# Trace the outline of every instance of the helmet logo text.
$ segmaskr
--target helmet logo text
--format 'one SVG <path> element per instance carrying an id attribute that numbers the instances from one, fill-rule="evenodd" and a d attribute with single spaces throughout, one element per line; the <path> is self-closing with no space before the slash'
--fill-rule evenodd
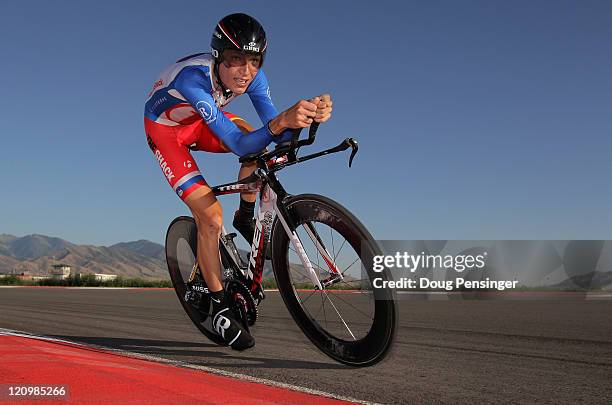
<path id="1" fill-rule="evenodd" d="M 259 52 L 260 51 L 260 47 L 256 46 L 257 45 L 255 42 L 251 42 L 247 45 L 243 45 L 243 50 L 255 52 Z"/>

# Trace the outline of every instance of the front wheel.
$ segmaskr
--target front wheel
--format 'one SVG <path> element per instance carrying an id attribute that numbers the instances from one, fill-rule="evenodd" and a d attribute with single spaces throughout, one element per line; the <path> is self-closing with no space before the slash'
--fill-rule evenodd
<path id="1" fill-rule="evenodd" d="M 284 204 L 303 247 L 303 251 L 308 257 L 323 288 L 319 289 L 313 282 L 309 273 L 301 263 L 300 256 L 291 242 L 280 219 L 276 219 L 272 233 L 272 264 L 279 291 L 292 317 L 304 333 L 320 350 L 337 361 L 353 366 L 370 366 L 382 360 L 388 352 L 394 339 L 397 321 L 397 313 L 393 294 L 389 291 L 372 288 L 374 278 L 391 279 L 386 271 L 379 273 L 373 272 L 371 264 L 374 256 L 381 254 L 380 248 L 365 227 L 346 209 L 332 200 L 318 195 L 305 194 L 288 198 Z"/>

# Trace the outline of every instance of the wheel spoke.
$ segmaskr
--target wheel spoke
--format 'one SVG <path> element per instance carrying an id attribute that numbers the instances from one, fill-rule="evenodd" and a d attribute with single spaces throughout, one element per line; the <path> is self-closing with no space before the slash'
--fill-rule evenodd
<path id="1" fill-rule="evenodd" d="M 323 301 L 322 304 L 319 308 L 317 312 L 314 314 L 313 318 L 316 318 L 323 309 Z"/>
<path id="2" fill-rule="evenodd" d="M 341 245 L 338 251 L 334 257 L 334 262 L 336 262 L 336 260 L 340 253 L 346 242 L 346 240 L 345 238 Z"/>
<path id="3" fill-rule="evenodd" d="M 309 299 L 313 296 L 316 291 L 317 293 L 316 289 L 315 291 L 313 291 L 309 294 L 307 298 L 301 301 L 303 305 L 304 304 L 309 300 L 307 299 Z"/>
<path id="4" fill-rule="evenodd" d="M 307 280 L 311 282 L 312 282 L 309 275 L 306 274 L 301 271 L 299 271 L 297 267 L 290 267 L 290 271 L 292 269 L 297 273 L 304 277 Z"/>
<path id="5" fill-rule="evenodd" d="M 317 255 L 317 264 L 315 265 L 312 261 L 312 260 L 310 261 L 313 266 L 313 267 L 317 268 L 326 273 L 331 274 L 331 271 L 325 269 L 320 266 L 319 255 Z M 289 249 L 295 253 L 299 256 L 296 251 L 292 248 L 290 247 Z"/>
<path id="6" fill-rule="evenodd" d="M 336 256 L 335 255 L 335 252 L 334 241 L 332 229 L 333 230 L 330 226 L 330 233 L 332 245 L 332 255 Z"/>
<path id="7" fill-rule="evenodd" d="M 320 262 L 319 258 L 321 257 L 320 252 L 317 250 L 316 249 L 317 253 L 317 267 L 321 269 Z M 316 227 L 315 230 L 316 232 Z"/>
<path id="8" fill-rule="evenodd" d="M 323 311 L 323 316 L 326 328 L 328 327 L 328 324 L 325 309 L 325 297 L 324 299 L 323 294 L 321 294 L 321 299 L 322 305 L 321 307 Z"/>
<path id="9" fill-rule="evenodd" d="M 357 259 L 356 259 L 340 274 L 344 275 L 344 273 L 350 269 L 356 262 L 360 260 L 360 259 L 358 256 Z"/>
<path id="10" fill-rule="evenodd" d="M 325 296 L 330 303 L 345 327 L 353 338 L 355 340 L 357 340 L 355 336 L 335 306 L 329 297 L 326 291 L 322 291 L 325 293 Z"/>
<path id="11" fill-rule="evenodd" d="M 368 251 L 359 247 L 365 242 L 369 246 L 375 243 L 369 234 L 362 229 L 351 214 L 332 201 L 312 195 L 294 197 L 286 202 L 292 222 L 298 226 L 295 232 L 301 243 L 296 247 L 292 242 L 293 236 L 282 233 L 274 238 L 284 250 L 283 255 L 274 258 L 275 270 L 280 277 L 279 289 L 287 301 L 287 308 L 304 331 L 315 328 L 323 334 L 314 336 L 313 342 L 325 353 L 348 364 L 373 364 L 386 354 L 390 342 L 389 338 L 373 341 L 366 338 L 373 335 L 388 336 L 394 325 L 391 317 L 394 303 L 379 306 L 373 293 L 372 280 L 363 270 Z M 326 279 L 326 287 L 321 290 L 313 286 Z M 328 338 L 333 344 L 329 345 Z"/>
<path id="12" fill-rule="evenodd" d="M 317 267 L 320 270 L 326 273 L 331 274 L 331 271 L 325 269 L 321 267 L 318 264 L 313 267 Z"/>
<path id="13" fill-rule="evenodd" d="M 317 247 L 317 243 L 320 243 L 321 247 L 325 250 L 326 250 L 325 246 L 322 240 L 320 242 L 317 240 L 317 236 L 320 235 L 317 229 L 316 228 L 316 223 L 309 222 L 305 224 L 304 225 L 304 229 L 305 228 L 310 224 L 314 230 L 314 236 L 315 236 L 314 240 L 310 233 L 306 232 L 314 247 L 314 249 L 317 253 L 317 267 L 323 271 L 327 273 L 332 273 L 331 268 L 329 271 L 324 269 L 320 266 L 320 263 L 319 258 L 323 256 Z M 330 232 L 332 230 L 331 226 L 330 228 Z M 332 239 L 332 243 L 333 245 L 333 241 Z"/>
<path id="14" fill-rule="evenodd" d="M 350 283 L 356 283 L 364 281 L 369 281 L 369 279 L 361 279 L 357 280 L 341 281 L 342 284 L 345 284 L 350 287 L 356 287 Z M 361 291 L 361 288 L 360 289 Z"/>
<path id="15" fill-rule="evenodd" d="M 373 318 L 346 300 L 340 297 L 340 294 L 335 294 L 334 297 L 345 303 L 347 305 L 353 308 L 358 312 L 364 315 L 365 317 L 371 319 L 369 320 L 373 320 Z"/>
<path id="16" fill-rule="evenodd" d="M 331 274 L 331 271 L 327 270 L 323 268 L 318 264 L 313 263 L 312 260 L 310 262 L 314 269 L 320 270 L 318 274 L 319 281 L 321 279 L 321 275 L 320 271 L 325 272 L 323 273 Z M 307 279 L 311 281 L 310 276 L 299 270 L 297 266 L 291 266 L 290 264 L 290 270 L 294 270 L 301 275 Z"/>

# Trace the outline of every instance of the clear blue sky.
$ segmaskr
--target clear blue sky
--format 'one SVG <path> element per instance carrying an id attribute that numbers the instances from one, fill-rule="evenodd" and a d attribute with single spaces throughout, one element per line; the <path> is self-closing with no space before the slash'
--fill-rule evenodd
<path id="1" fill-rule="evenodd" d="M 351 135 L 359 140 L 361 148 L 352 170 L 346 167 L 347 154 L 324 158 L 284 171 L 282 178 L 290 193 L 317 192 L 337 199 L 362 219 L 377 239 L 612 239 L 612 193 L 609 179 L 612 172 L 612 1 L 448 1 L 394 2 L 376 1 L 240 2 L 180 1 L 89 1 L 6 1 L 0 14 L 0 73 L 3 93 L 0 99 L 0 181 L 3 186 L 0 202 L 0 232 L 21 236 L 35 232 L 60 237 L 76 243 L 107 244 L 144 238 L 162 243 L 170 219 L 188 212 L 165 181 L 145 141 L 142 125 L 143 101 L 159 71 L 180 57 L 209 49 L 211 31 L 219 18 L 236 10 L 253 14 L 266 28 L 270 42 L 265 67 L 275 104 L 282 111 L 299 99 L 330 91 L 335 100 L 333 119 L 320 129 L 319 143 L 312 150 L 331 146 Z M 209 183 L 232 181 L 238 170 L 235 156 L 199 153 L 196 158 Z M 242 97 L 227 109 L 260 125 L 247 97 Z M 223 197 L 226 215 L 237 207 L 237 196 Z"/>

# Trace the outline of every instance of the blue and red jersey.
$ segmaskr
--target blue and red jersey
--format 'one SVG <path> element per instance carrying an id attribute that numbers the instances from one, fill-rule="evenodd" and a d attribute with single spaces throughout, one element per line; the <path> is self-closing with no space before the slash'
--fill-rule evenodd
<path id="1" fill-rule="evenodd" d="M 268 82 L 264 72 L 260 69 L 246 90 L 258 115 L 263 123 L 262 127 L 246 135 L 221 111 L 236 97 L 232 94 L 226 95 L 217 81 L 213 68 L 215 61 L 212 55 L 204 53 L 191 56 L 180 60 L 165 70 L 155 82 L 145 104 L 145 117 L 158 124 L 169 126 L 188 125 L 202 119 L 214 135 L 235 154 L 240 156 L 260 151 L 273 141 L 282 142 L 290 139 L 290 131 L 274 139 L 268 129 L 267 123 L 277 116 L 278 112 L 271 100 Z"/>

